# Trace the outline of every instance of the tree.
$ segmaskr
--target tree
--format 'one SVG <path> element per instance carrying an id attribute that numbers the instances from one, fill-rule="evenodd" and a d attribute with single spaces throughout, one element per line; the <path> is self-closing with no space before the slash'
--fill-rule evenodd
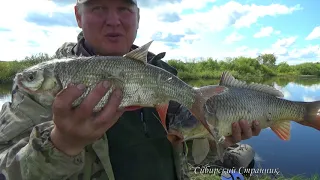
<path id="1" fill-rule="evenodd" d="M 289 64 L 286 63 L 288 62 L 282 62 L 280 63 L 279 63 L 277 68 L 278 72 L 283 73 L 287 73 L 293 71 L 292 66 L 291 68 Z"/>
<path id="2" fill-rule="evenodd" d="M 274 54 L 262 54 L 258 56 L 257 59 L 260 64 L 263 64 L 267 66 L 275 66 L 275 65 L 277 58 Z"/>

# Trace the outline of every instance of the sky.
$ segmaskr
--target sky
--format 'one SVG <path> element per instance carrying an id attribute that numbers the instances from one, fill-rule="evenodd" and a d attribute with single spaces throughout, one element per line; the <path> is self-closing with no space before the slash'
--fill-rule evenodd
<path id="1" fill-rule="evenodd" d="M 297 64 L 305 62 L 315 62 L 320 60 L 320 15 L 317 11 L 320 6 L 320 1 L 316 0 L 299 1 L 295 0 L 240 0 L 236 1 L 218 0 L 138 0 L 141 16 L 140 25 L 137 37 L 134 43 L 139 46 L 154 40 L 149 50 L 155 53 L 166 52 L 164 60 L 177 59 L 184 61 L 191 61 L 211 57 L 215 59 L 222 60 L 228 57 L 236 57 L 240 56 L 255 57 L 263 53 L 274 53 L 278 58 L 277 63 L 284 62 L 291 64 Z M 0 61 L 19 60 L 36 53 L 47 53 L 51 56 L 65 42 L 75 42 L 78 34 L 81 30 L 77 25 L 74 15 L 74 8 L 75 0 L 31 0 L 19 2 L 19 7 L 15 1 L 6 1 L 2 3 L 0 14 L 0 33 L 1 45 Z"/>

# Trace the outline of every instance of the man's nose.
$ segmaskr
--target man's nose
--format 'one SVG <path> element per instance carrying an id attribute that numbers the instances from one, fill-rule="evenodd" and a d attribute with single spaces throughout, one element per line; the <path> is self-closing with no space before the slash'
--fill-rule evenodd
<path id="1" fill-rule="evenodd" d="M 119 26 L 120 24 L 120 17 L 118 13 L 116 12 L 118 11 L 109 11 L 106 18 L 106 24 L 109 26 Z"/>

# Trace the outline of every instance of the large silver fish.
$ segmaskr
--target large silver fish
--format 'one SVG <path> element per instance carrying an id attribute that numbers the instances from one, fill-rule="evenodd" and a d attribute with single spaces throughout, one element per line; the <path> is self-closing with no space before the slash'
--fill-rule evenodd
<path id="1" fill-rule="evenodd" d="M 226 136 L 232 135 L 232 123 L 242 119 L 247 120 L 251 123 L 255 120 L 258 120 L 262 129 L 270 127 L 275 134 L 282 140 L 290 140 L 290 121 L 300 122 L 303 121 L 310 122 L 317 125 L 313 128 L 320 130 L 320 101 L 310 102 L 304 102 L 292 101 L 284 99 L 282 92 L 270 86 L 256 83 L 247 84 L 246 82 L 235 79 L 230 73 L 224 72 L 221 77 L 219 85 L 225 87 L 226 90 L 222 93 L 213 96 L 208 99 L 204 106 L 205 118 L 209 125 L 212 132 L 213 136 L 208 133 L 198 121 L 187 121 L 182 118 L 169 126 L 169 132 L 178 136 L 180 135 L 184 140 L 193 140 L 192 154 L 196 163 L 199 163 L 206 157 L 210 147 L 208 140 L 209 139 L 216 143 L 217 152 L 220 160 L 223 161 L 223 157 L 224 149 L 222 145 L 224 142 Z M 209 89 L 212 86 L 205 86 Z"/>
<path id="2" fill-rule="evenodd" d="M 206 128 L 209 132 L 208 125 L 204 119 L 202 108 L 201 108 L 209 97 L 224 91 L 225 87 L 214 86 L 207 88 L 194 88 L 167 71 L 147 63 L 147 53 L 152 41 L 122 56 L 104 56 L 82 57 L 63 59 L 57 59 L 41 63 L 26 69 L 21 72 L 16 74 L 15 81 L 19 88 L 28 93 L 39 103 L 45 106 L 51 106 L 57 93 L 70 84 L 76 84 L 80 83 L 85 84 L 87 88 L 81 97 L 72 104 L 77 107 L 94 87 L 98 83 L 104 80 L 109 80 L 113 87 L 117 87 L 121 88 L 123 93 L 123 99 L 120 106 L 129 109 L 135 109 L 131 107 L 155 107 L 159 114 L 161 122 L 165 127 L 165 121 L 168 105 L 170 100 L 178 102 L 189 109 Z M 114 90 L 112 88 L 95 107 L 93 111 L 99 111 L 105 104 L 108 100 L 110 93 Z"/>

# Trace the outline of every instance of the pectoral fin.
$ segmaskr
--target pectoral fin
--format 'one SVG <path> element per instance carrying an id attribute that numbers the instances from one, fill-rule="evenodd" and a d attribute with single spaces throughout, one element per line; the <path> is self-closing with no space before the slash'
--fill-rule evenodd
<path id="1" fill-rule="evenodd" d="M 166 118 L 168 106 L 170 104 L 160 104 L 162 105 L 158 105 L 157 104 L 156 109 L 159 115 L 161 123 L 166 130 L 167 130 L 166 123 Z"/>
<path id="2" fill-rule="evenodd" d="M 193 140 L 192 149 L 192 155 L 196 164 L 200 164 L 207 156 L 209 152 L 210 148 L 209 142 L 208 139 L 204 138 L 206 139 L 195 139 Z"/>
<path id="3" fill-rule="evenodd" d="M 272 130 L 280 139 L 285 140 L 289 140 L 290 138 L 290 129 L 291 131 L 290 121 L 285 121 L 277 123 L 270 127 Z"/>
<path id="4" fill-rule="evenodd" d="M 184 138 L 182 134 L 175 130 L 171 129 L 170 129 L 168 133 L 167 131 L 167 139 L 174 145 L 180 143 L 184 141 Z"/>

